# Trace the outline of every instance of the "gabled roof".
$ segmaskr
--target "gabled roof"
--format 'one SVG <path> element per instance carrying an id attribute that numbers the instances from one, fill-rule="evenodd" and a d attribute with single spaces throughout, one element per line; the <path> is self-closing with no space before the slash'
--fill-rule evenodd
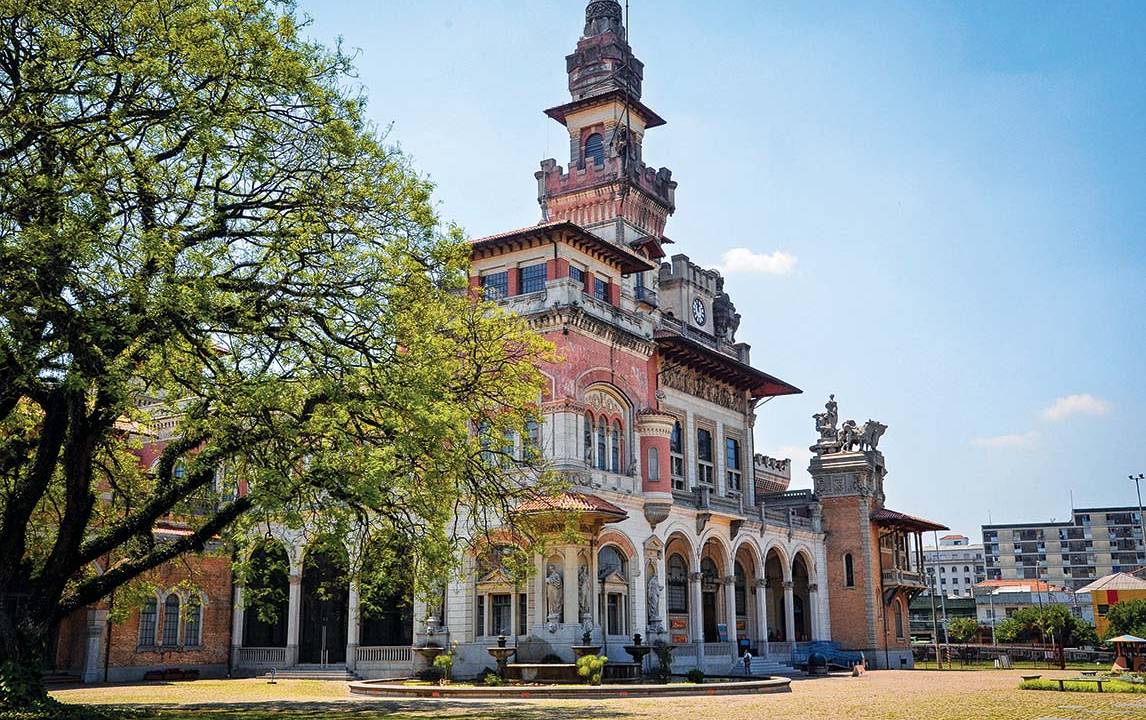
<path id="1" fill-rule="evenodd" d="M 1146 590 L 1146 580 L 1142 579 L 1130 574 L 1121 572 L 1112 574 L 1096 579 L 1091 583 L 1077 590 L 1076 593 L 1088 593 L 1100 591 L 1141 590 Z"/>
<path id="2" fill-rule="evenodd" d="M 655 265 L 627 248 L 609 242 L 569 221 L 553 221 L 476 239 L 470 241 L 471 254 L 474 258 L 493 255 L 499 251 L 521 249 L 549 242 L 562 242 L 617 268 L 623 275 L 655 269 Z"/>
<path id="3" fill-rule="evenodd" d="M 800 394 L 803 390 L 703 344 L 673 332 L 658 331 L 655 339 L 662 357 L 668 361 L 688 366 L 742 390 L 749 391 L 753 398 Z"/>
<path id="4" fill-rule="evenodd" d="M 666 121 L 652 110 L 642 103 L 628 98 L 627 93 L 618 88 L 605 92 L 544 110 L 546 115 L 564 125 L 566 124 L 566 117 L 576 111 L 584 108 L 603 104 L 609 101 L 618 101 L 626 104 L 644 119 L 646 130 L 665 125 Z"/>
<path id="5" fill-rule="evenodd" d="M 1033 593 L 1056 591 L 1062 589 L 1041 580 L 1027 579 L 998 579 L 982 581 L 976 584 L 975 588 L 986 590 L 994 590 L 1024 592 L 1035 592 Z"/>
<path id="6" fill-rule="evenodd" d="M 900 527 L 916 532 L 950 530 L 947 526 L 914 516 L 884 508 L 878 508 L 870 513 L 871 520 L 879 525 Z"/>

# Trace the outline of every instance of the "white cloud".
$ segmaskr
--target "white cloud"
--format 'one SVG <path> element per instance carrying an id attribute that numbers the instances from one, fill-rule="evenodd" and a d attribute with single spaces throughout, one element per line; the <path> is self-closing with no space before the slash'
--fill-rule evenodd
<path id="1" fill-rule="evenodd" d="M 758 253 L 746 248 L 733 248 L 723 253 L 720 269 L 723 274 L 744 273 L 762 273 L 780 275 L 791 273 L 797 264 L 797 258 L 789 253 L 779 250 L 769 254 Z"/>
<path id="2" fill-rule="evenodd" d="M 1059 422 L 1067 419 L 1075 415 L 1104 415 L 1109 412 L 1112 406 L 1110 402 L 1101 399 L 1089 394 L 1073 394 L 1056 399 L 1051 405 L 1043 410 L 1040 415 L 1043 420 L 1050 422 Z"/>
<path id="3" fill-rule="evenodd" d="M 987 437 L 973 438 L 970 443 L 978 447 L 989 448 L 1029 448 L 1036 445 L 1040 436 L 1037 431 L 1032 430 L 1025 433 L 1017 434 L 1009 434 Z"/>

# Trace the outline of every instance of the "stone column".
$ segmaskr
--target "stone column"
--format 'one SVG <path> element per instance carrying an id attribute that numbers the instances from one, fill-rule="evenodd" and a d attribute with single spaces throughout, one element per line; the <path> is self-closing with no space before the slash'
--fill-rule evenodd
<path id="1" fill-rule="evenodd" d="M 688 576 L 690 593 L 689 611 L 690 637 L 696 648 L 697 666 L 703 668 L 704 648 L 702 599 L 702 572 L 690 572 Z"/>
<path id="2" fill-rule="evenodd" d="M 569 545 L 564 548 L 563 563 L 563 622 L 568 625 L 579 625 L 578 568 L 577 546 Z"/>
<path id="3" fill-rule="evenodd" d="M 286 664 L 290 668 L 298 663 L 298 650 L 301 621 L 301 590 L 302 580 L 301 573 L 292 568 L 289 580 L 288 613 Z"/>
<path id="4" fill-rule="evenodd" d="M 548 622 L 547 618 L 549 611 L 547 604 L 547 596 L 545 580 L 546 579 L 547 561 L 545 557 L 538 555 L 536 559 L 536 570 L 534 582 L 535 627 L 539 628 L 543 626 Z"/>
<path id="5" fill-rule="evenodd" d="M 736 630 L 737 617 L 735 599 L 735 575 L 731 575 L 723 577 L 722 588 L 724 596 L 724 604 L 725 624 L 727 624 L 729 640 L 732 649 L 731 656 L 736 658 L 737 654 L 737 628 Z"/>
<path id="6" fill-rule="evenodd" d="M 795 637 L 794 606 L 794 584 L 790 579 L 783 582 L 784 599 L 785 625 L 786 632 L 785 637 L 790 649 L 794 649 Z"/>
<path id="7" fill-rule="evenodd" d="M 238 668 L 240 664 L 241 649 L 243 645 L 245 613 L 244 602 L 244 588 L 236 585 L 234 596 L 234 604 L 232 609 L 231 664 L 230 671 Z"/>
<path id="8" fill-rule="evenodd" d="M 818 585 L 815 583 L 810 583 L 808 587 L 808 607 L 805 613 L 809 624 L 808 629 L 808 635 L 813 640 L 820 640 L 820 632 L 819 603 Z"/>
<path id="9" fill-rule="evenodd" d="M 755 583 L 755 597 L 758 644 L 758 649 L 767 657 L 769 653 L 768 642 L 767 597 L 767 581 L 763 579 L 758 579 Z"/>
<path id="10" fill-rule="evenodd" d="M 347 635 L 346 658 L 347 669 L 353 671 L 356 664 L 356 652 L 359 645 L 360 629 L 359 619 L 360 591 L 358 579 L 354 578 L 350 582 L 348 590 Z"/>
<path id="11" fill-rule="evenodd" d="M 88 683 L 102 682 L 106 679 L 103 674 L 104 670 L 105 645 L 108 611 L 104 609 L 89 609 L 87 614 L 86 641 L 84 664 L 82 676 L 83 682 Z M 159 608 L 160 612 L 162 608 L 160 604 Z"/>

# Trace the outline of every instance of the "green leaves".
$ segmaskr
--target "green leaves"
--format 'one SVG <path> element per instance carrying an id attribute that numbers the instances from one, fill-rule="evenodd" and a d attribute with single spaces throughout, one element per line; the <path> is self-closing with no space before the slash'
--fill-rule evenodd
<path id="1" fill-rule="evenodd" d="M 552 351 L 521 322 L 466 294 L 469 249 L 457 228 L 443 228 L 433 210 L 430 183 L 366 120 L 347 57 L 308 41 L 291 5 L 270 0 L 51 0 L 32 4 L 0 0 L 0 358 L 0 592 L 29 588 L 52 618 L 92 601 L 180 553 L 200 549 L 224 528 L 241 541 L 273 522 L 294 532 L 403 549 L 405 566 L 419 570 L 418 590 L 430 596 L 453 566 L 460 529 L 470 536 L 507 520 L 514 504 L 550 486 L 531 453 L 483 453 L 479 425 L 500 437 L 520 438 L 538 411 L 543 383 L 535 365 Z M 189 533 L 172 543 L 156 543 L 153 530 L 164 517 L 185 525 Z M 84 572 L 98 557 L 103 574 Z"/>

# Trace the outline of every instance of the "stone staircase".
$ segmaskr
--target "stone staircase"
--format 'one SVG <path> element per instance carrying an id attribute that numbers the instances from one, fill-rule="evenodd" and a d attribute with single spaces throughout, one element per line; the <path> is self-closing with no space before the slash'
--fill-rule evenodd
<path id="1" fill-rule="evenodd" d="M 51 686 L 82 684 L 82 679 L 79 675 L 63 671 L 46 671 L 43 675 L 43 684 Z"/>
<path id="2" fill-rule="evenodd" d="M 803 672 L 786 663 L 761 657 L 753 657 L 751 661 L 751 672 L 752 676 L 767 676 L 798 677 L 803 676 Z M 740 669 L 742 670 L 744 664 L 740 663 Z"/>
<path id="3" fill-rule="evenodd" d="M 277 670 L 274 676 L 277 679 L 302 679 L 340 681 L 349 681 L 358 679 L 354 673 L 348 670 L 345 664 L 330 664 L 326 665 L 316 664 L 300 664 L 290 668 Z M 271 672 L 261 673 L 261 677 L 271 678 Z"/>

